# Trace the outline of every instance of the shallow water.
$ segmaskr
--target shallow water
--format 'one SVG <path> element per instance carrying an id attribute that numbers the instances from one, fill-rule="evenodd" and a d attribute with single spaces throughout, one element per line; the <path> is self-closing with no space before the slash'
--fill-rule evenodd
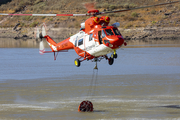
<path id="1" fill-rule="evenodd" d="M 78 69 L 74 64 L 74 59 L 78 57 L 72 49 L 68 52 L 59 53 L 57 60 L 55 62 L 54 59 L 53 54 L 49 53 L 50 54 L 39 55 L 37 48 L 0 48 L 0 61 L 1 65 L 0 70 L 0 119 L 61 119 L 65 120 L 74 119 L 152 119 L 180 119 L 180 52 L 180 47 L 162 47 L 141 48 L 125 48 L 117 51 L 118 57 L 112 66 L 109 66 L 106 60 L 102 60 L 98 65 L 98 72 L 94 70 L 94 79 L 92 79 L 93 75 L 93 70 L 95 63 L 90 61 L 84 61 Z M 86 100 L 87 99 L 93 102 L 94 108 L 94 112 L 90 113 L 79 113 L 77 109 L 81 101 Z"/>

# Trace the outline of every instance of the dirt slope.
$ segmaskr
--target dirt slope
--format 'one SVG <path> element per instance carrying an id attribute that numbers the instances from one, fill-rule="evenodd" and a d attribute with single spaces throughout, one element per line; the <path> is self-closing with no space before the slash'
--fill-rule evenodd
<path id="1" fill-rule="evenodd" d="M 92 1 L 86 0 L 68 0 L 70 1 L 62 0 L 7 0 L 2 0 L 0 3 L 0 13 L 56 13 L 86 13 L 87 11 L 83 4 L 86 2 L 96 2 L 95 9 L 99 9 L 100 11 L 104 11 L 104 10 L 108 11 L 120 9 L 124 9 L 136 7 L 143 6 L 168 2 L 168 0 L 96 0 Z M 165 27 L 180 27 L 180 4 L 173 4 L 159 7 L 155 7 L 146 9 L 141 9 L 127 12 L 111 14 L 106 15 L 111 17 L 111 24 L 115 22 L 120 22 L 122 28 L 132 28 L 152 26 Z M 13 16 L 15 17 L 9 16 L 0 16 L 0 27 L 14 27 L 19 21 L 23 27 L 33 27 L 41 24 L 44 22 L 51 27 L 66 27 L 70 28 L 73 27 L 78 28 L 81 22 L 83 22 L 89 17 L 37 17 L 25 16 L 21 17 Z M 172 1 L 178 1 L 174 0 Z"/>

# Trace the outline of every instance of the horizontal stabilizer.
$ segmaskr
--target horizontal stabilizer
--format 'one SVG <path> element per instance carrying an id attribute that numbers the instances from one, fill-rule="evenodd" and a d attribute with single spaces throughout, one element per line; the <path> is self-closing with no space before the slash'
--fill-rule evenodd
<path id="1" fill-rule="evenodd" d="M 54 51 L 45 51 L 42 53 L 52 53 Z M 68 52 L 68 50 L 62 50 L 60 51 L 56 51 L 59 52 Z"/>

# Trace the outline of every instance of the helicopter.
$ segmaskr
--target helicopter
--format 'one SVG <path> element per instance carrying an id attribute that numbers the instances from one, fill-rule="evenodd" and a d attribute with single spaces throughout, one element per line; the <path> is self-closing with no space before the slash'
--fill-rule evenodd
<path id="1" fill-rule="evenodd" d="M 132 10 L 158 6 L 172 4 L 180 2 L 180 1 L 173 1 L 175 2 L 164 3 L 148 6 L 134 8 L 124 9 L 125 10 L 106 11 L 100 12 L 99 10 L 95 9 L 87 10 L 89 11 L 85 14 L 10 14 L 0 13 L 0 15 L 21 16 L 92 16 L 85 21 L 85 22 L 81 23 L 80 31 L 76 34 L 58 43 L 55 42 L 50 36 L 46 34 L 46 26 L 44 23 L 41 33 L 37 30 L 36 36 L 41 39 L 39 52 L 41 54 L 53 52 L 54 54 L 54 59 L 55 61 L 57 56 L 56 53 L 66 50 L 66 51 L 73 48 L 79 57 L 74 60 L 74 62 L 75 66 L 79 67 L 84 60 L 88 60 L 87 61 L 91 60 L 96 63 L 95 69 L 96 68 L 97 70 L 97 62 L 102 60 L 103 59 L 109 60 L 108 61 L 109 65 L 112 65 L 117 57 L 117 49 L 121 48 L 124 44 L 125 47 L 127 44 L 124 39 L 118 28 L 121 24 L 117 22 L 111 25 L 109 25 L 110 21 L 110 17 L 106 16 L 97 17 L 97 16 L 109 13 L 114 13 L 130 11 Z M 43 40 L 42 39 L 45 38 L 50 47 L 52 51 L 45 51 Z M 107 54 L 112 53 L 108 58 Z"/>
<path id="2" fill-rule="evenodd" d="M 101 18 L 94 16 L 85 21 L 84 23 L 81 23 L 81 27 L 79 32 L 76 34 L 58 43 L 57 43 L 49 36 L 44 33 L 43 30 L 39 37 L 40 38 L 46 38 L 46 40 L 50 47 L 52 51 L 45 51 L 44 47 L 43 46 L 43 41 L 40 42 L 40 52 L 41 54 L 49 52 L 54 52 L 54 58 L 56 61 L 56 57 L 55 52 L 57 52 L 65 50 L 74 49 L 76 53 L 77 53 L 79 57 L 74 60 L 74 63 L 78 68 L 83 60 L 91 60 L 96 62 L 100 60 L 106 58 L 104 59 L 108 60 L 109 65 L 112 65 L 117 56 L 116 50 L 120 48 L 122 45 L 126 45 L 126 42 L 124 42 L 124 39 L 117 27 L 121 26 L 120 25 L 119 23 L 114 23 L 113 25 L 109 26 L 108 25 L 111 19 L 107 16 L 102 16 Z M 108 53 L 113 53 L 109 58 L 107 55 Z M 87 11 L 90 12 L 97 12 L 94 10 L 90 10 L 92 11 Z M 44 29 L 45 25 L 44 24 L 42 29 Z"/>

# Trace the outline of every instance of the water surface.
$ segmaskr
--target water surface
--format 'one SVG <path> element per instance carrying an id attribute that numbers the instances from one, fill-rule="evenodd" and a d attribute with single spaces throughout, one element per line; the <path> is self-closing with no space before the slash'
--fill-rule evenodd
<path id="1" fill-rule="evenodd" d="M 117 50 L 118 56 L 111 67 L 105 59 L 98 63 L 98 71 L 95 71 L 93 76 L 93 70 L 95 63 L 90 61 L 84 61 L 79 68 L 74 65 L 74 59 L 78 57 L 73 49 L 68 52 L 59 53 L 58 57 L 56 61 L 55 61 L 52 53 L 41 55 L 38 52 L 38 48 L 0 48 L 0 64 L 1 62 L 0 71 L 0 119 L 48 119 L 61 119 L 65 120 L 74 119 L 121 119 L 180 119 L 180 52 L 180 47 L 162 47 L 134 48 L 125 48 Z M 82 100 L 90 100 L 94 105 L 94 112 L 90 113 L 79 113 L 77 109 Z"/>

